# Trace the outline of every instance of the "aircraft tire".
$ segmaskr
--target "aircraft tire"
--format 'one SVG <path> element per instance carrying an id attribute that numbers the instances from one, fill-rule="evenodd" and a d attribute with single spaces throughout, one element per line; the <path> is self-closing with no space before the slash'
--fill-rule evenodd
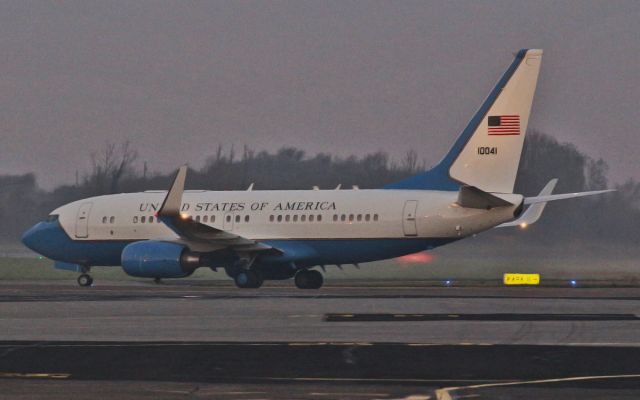
<path id="1" fill-rule="evenodd" d="M 238 288 L 257 288 L 261 287 L 264 281 L 262 277 L 258 272 L 250 270 L 246 270 L 237 274 L 234 279 L 235 283 Z"/>
<path id="2" fill-rule="evenodd" d="M 86 274 L 81 274 L 77 279 L 78 284 L 82 287 L 86 287 L 91 286 L 93 282 L 93 279 L 90 275 Z"/>
<path id="3" fill-rule="evenodd" d="M 296 274 L 294 279 L 296 287 L 300 289 L 318 289 L 322 287 L 324 279 L 322 275 L 319 271 L 313 270 L 301 270 Z"/>

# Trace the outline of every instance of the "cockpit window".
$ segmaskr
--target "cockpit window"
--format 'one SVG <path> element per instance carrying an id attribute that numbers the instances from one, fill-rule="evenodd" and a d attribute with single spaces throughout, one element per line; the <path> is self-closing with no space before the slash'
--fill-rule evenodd
<path id="1" fill-rule="evenodd" d="M 59 215 L 56 215 L 52 214 L 47 217 L 46 222 L 54 222 L 58 221 Z"/>

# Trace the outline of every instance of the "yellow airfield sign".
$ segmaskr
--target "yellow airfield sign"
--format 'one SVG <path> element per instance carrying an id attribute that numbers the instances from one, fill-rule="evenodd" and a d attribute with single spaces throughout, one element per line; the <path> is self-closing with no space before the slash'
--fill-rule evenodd
<path id="1" fill-rule="evenodd" d="M 539 285 L 540 281 L 540 274 L 530 274 L 508 273 L 503 274 L 503 281 L 505 285 Z"/>

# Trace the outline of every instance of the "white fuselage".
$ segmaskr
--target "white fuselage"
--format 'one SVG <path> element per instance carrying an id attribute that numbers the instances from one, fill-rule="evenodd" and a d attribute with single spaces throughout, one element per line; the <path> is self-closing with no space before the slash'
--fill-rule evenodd
<path id="1" fill-rule="evenodd" d="M 381 190 L 306 190 L 284 191 L 185 191 L 182 203 L 182 213 L 199 222 L 252 240 L 310 239 L 443 238 L 459 238 L 483 231 L 513 218 L 517 205 L 486 210 L 460 207 L 456 202 L 458 193 L 447 191 Z M 99 196 L 74 202 L 54 210 L 52 214 L 57 214 L 62 227 L 71 239 L 79 241 L 128 241 L 177 238 L 176 234 L 155 217 L 167 192 L 163 191 Z"/>

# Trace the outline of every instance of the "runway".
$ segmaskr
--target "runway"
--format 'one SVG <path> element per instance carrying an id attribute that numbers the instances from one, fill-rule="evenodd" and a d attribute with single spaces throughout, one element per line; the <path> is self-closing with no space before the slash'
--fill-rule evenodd
<path id="1" fill-rule="evenodd" d="M 257 290 L 240 290 L 227 284 L 211 284 L 180 282 L 176 284 L 99 284 L 90 288 L 81 288 L 72 284 L 0 284 L 0 340 L 67 341 L 206 341 L 239 342 L 382 342 L 386 343 L 591 345 L 640 346 L 636 313 L 640 310 L 640 289 L 449 288 L 405 286 L 367 287 L 360 283 L 349 286 L 330 286 L 317 291 L 298 290 L 287 285 L 265 287 Z"/>
<path id="2" fill-rule="evenodd" d="M 225 284 L 181 281 L 177 284 L 111 283 L 83 289 L 69 284 L 0 283 L 0 385 L 8 399 L 17 399 L 27 391 L 34 398 L 55 398 L 55 388 L 60 388 L 60 398 L 89 398 L 94 386 L 124 399 L 152 397 L 162 391 L 162 398 L 457 398 L 470 395 L 486 398 L 557 398 L 558 392 L 587 399 L 596 394 L 613 393 L 620 398 L 637 398 L 640 393 L 640 342 L 638 338 L 640 289 L 440 288 L 400 283 L 383 287 L 367 287 L 365 283 L 329 286 L 318 291 L 301 291 L 284 285 L 268 286 L 258 290 L 239 290 Z"/>

